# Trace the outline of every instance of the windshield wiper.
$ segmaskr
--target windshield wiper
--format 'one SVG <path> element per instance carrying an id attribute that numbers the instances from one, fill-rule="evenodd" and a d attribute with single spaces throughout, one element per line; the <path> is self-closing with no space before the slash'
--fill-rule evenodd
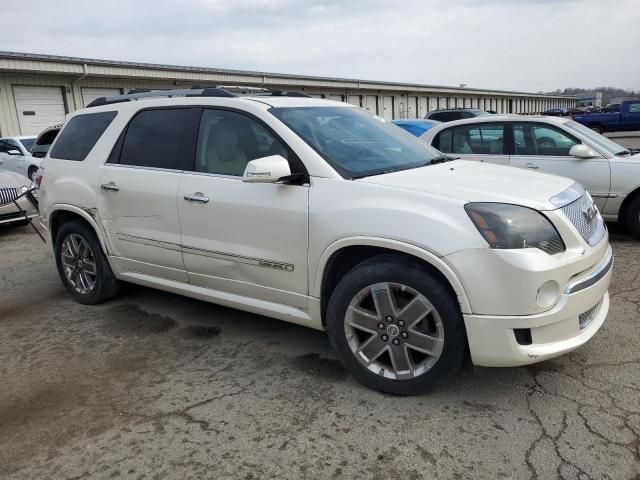
<path id="1" fill-rule="evenodd" d="M 429 163 L 426 164 L 438 164 L 459 159 L 459 157 L 454 157 L 446 155 L 440 155 L 431 159 Z"/>

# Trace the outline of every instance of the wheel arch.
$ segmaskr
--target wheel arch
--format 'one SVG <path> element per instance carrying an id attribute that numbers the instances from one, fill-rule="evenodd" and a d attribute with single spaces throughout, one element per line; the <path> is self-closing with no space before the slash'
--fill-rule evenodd
<path id="1" fill-rule="evenodd" d="M 626 196 L 621 205 L 619 210 L 618 217 L 618 221 L 624 224 L 628 206 L 634 201 L 634 200 L 640 196 L 640 186 L 638 186 L 630 193 Z"/>
<path id="2" fill-rule="evenodd" d="M 461 311 L 466 314 L 471 312 L 470 302 L 462 284 L 452 269 L 439 257 L 431 252 L 414 245 L 394 240 L 371 237 L 353 237 L 339 240 L 327 247 L 321 256 L 318 263 L 311 290 L 312 297 L 320 298 L 322 323 L 325 324 L 325 313 L 327 304 L 333 290 L 342 276 L 358 264 L 371 257 L 385 253 L 400 253 L 413 258 L 441 278 L 456 296 L 459 302 Z"/>
<path id="3" fill-rule="evenodd" d="M 71 205 L 55 205 L 48 215 L 48 227 L 52 248 L 57 234 L 61 225 L 69 221 L 75 220 L 79 220 L 83 221 L 93 229 L 105 254 L 108 255 L 109 249 L 108 249 L 95 217 L 96 216 L 95 209 L 84 209 Z"/>

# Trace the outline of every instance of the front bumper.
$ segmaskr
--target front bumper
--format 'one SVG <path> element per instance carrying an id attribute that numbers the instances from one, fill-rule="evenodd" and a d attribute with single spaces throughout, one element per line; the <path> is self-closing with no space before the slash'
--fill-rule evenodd
<path id="1" fill-rule="evenodd" d="M 0 206 L 0 224 L 6 224 L 25 220 L 24 212 L 26 212 L 28 218 L 33 218 L 38 216 L 38 212 L 35 208 L 25 197 L 22 197 L 17 200 L 19 210 L 13 202 Z"/>
<path id="2" fill-rule="evenodd" d="M 567 284 L 559 300 L 552 309 L 538 314 L 517 316 L 465 315 L 464 319 L 473 363 L 480 366 L 495 367 L 518 366 L 538 362 L 562 355 L 579 347 L 591 339 L 604 323 L 609 309 L 609 299 L 608 290 L 612 274 L 613 260 L 610 246 L 606 255 L 596 267 Z M 517 331 L 525 334 L 519 337 L 515 335 Z"/>

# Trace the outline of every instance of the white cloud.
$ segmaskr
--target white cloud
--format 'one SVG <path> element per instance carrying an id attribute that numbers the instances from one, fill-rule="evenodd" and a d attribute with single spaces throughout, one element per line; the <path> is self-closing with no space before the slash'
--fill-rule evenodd
<path id="1" fill-rule="evenodd" d="M 0 31 L 0 48 L 8 50 L 152 62 L 448 85 L 467 84 L 474 87 L 535 91 L 567 87 L 592 87 L 606 85 L 640 89 L 640 64 L 637 60 L 640 49 L 640 2 L 636 0 L 601 1 L 597 0 L 488 0 L 482 1 L 408 0 L 404 2 L 376 0 L 337 1 L 285 0 L 204 0 L 166 2 L 113 0 L 108 2 L 60 1 L 47 3 L 31 1 L 13 2 L 3 8 L 3 27 Z"/>

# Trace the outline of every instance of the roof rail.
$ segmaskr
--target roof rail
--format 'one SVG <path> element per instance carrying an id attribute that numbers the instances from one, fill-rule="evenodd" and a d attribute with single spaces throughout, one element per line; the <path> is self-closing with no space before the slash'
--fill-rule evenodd
<path id="1" fill-rule="evenodd" d="M 229 86 L 221 87 L 214 86 L 210 87 L 194 87 L 187 89 L 161 90 L 135 89 L 130 90 L 128 94 L 97 98 L 88 104 L 87 108 L 136 100 L 165 97 L 169 98 L 178 97 L 226 97 L 228 98 L 242 96 L 276 96 L 299 97 L 309 97 L 309 95 L 297 92 L 291 92 L 276 90 L 269 90 L 265 88 L 256 87 L 234 86 Z"/>

